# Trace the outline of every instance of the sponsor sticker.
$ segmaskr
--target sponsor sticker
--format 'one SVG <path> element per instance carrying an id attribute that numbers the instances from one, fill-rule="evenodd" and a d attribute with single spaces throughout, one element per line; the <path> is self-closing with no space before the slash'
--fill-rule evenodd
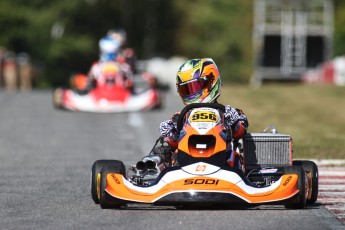
<path id="1" fill-rule="evenodd" d="M 111 176 L 113 179 L 117 184 L 121 184 L 117 177 L 116 178 L 115 174 L 111 174 Z"/>
<path id="2" fill-rule="evenodd" d="M 259 172 L 263 174 L 268 173 L 276 173 L 278 169 L 273 168 L 271 169 L 261 169 Z"/>
<path id="3" fill-rule="evenodd" d="M 207 147 L 207 145 L 205 144 L 196 144 L 196 148 L 199 149 L 206 149 Z"/>
<path id="4" fill-rule="evenodd" d="M 196 172 L 205 171 L 206 167 L 206 165 L 197 165 L 196 168 Z"/>
<path id="5" fill-rule="evenodd" d="M 201 108 L 199 109 L 193 110 L 193 111 L 190 117 L 189 118 L 190 122 L 217 122 L 219 119 L 219 114 L 217 110 L 206 108 Z"/>
<path id="6" fill-rule="evenodd" d="M 184 181 L 184 185 L 205 185 L 216 186 L 219 182 L 219 180 L 213 179 L 195 178 L 197 179 L 187 179 Z"/>
<path id="7" fill-rule="evenodd" d="M 292 176 L 290 176 L 284 181 L 283 186 L 286 186 L 289 182 L 291 180 Z"/>

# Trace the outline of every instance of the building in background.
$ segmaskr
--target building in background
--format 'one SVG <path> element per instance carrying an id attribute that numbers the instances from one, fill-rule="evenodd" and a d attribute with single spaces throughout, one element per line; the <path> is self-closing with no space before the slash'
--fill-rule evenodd
<path id="1" fill-rule="evenodd" d="M 285 80 L 302 80 L 303 74 L 308 70 L 314 68 L 321 63 L 330 58 L 332 54 L 333 27 L 333 0 L 257 0 L 254 3 L 254 19 L 253 38 L 254 60 L 254 72 L 251 78 L 251 84 L 255 86 L 261 85 L 264 80 L 274 80 L 278 81 Z"/>

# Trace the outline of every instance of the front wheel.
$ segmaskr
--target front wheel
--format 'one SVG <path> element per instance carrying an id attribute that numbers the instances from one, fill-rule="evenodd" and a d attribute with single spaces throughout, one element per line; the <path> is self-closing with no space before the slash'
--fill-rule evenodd
<path id="1" fill-rule="evenodd" d="M 111 173 L 118 174 L 120 174 L 125 177 L 125 167 L 122 161 L 112 161 L 115 163 L 102 167 L 100 174 L 100 190 L 99 203 L 102 209 L 116 208 L 120 208 L 123 204 L 121 201 L 114 199 L 110 201 L 109 200 L 107 192 L 105 190 L 107 186 L 107 175 Z"/>
<path id="2" fill-rule="evenodd" d="M 96 160 L 92 166 L 91 171 L 91 182 L 90 180 L 91 194 L 92 200 L 97 204 L 99 204 L 100 196 L 100 190 L 101 178 L 101 174 L 102 168 L 104 168 L 107 166 L 112 166 L 116 168 L 119 163 L 119 161 L 115 160 Z"/>
<path id="3" fill-rule="evenodd" d="M 305 171 L 305 174 L 306 172 L 309 183 L 309 191 L 310 191 L 307 197 L 307 204 L 314 204 L 316 201 L 318 197 L 319 184 L 318 175 L 318 168 L 316 164 L 312 161 L 304 160 L 300 160 L 296 161 L 293 161 L 293 165 L 302 166 Z"/>
<path id="4" fill-rule="evenodd" d="M 298 184 L 297 184 L 299 191 L 297 195 L 293 198 L 289 200 L 289 203 L 285 204 L 285 207 L 291 209 L 302 209 L 305 207 L 306 203 L 307 194 L 306 193 L 306 176 L 303 167 L 294 165 L 294 166 L 285 167 L 284 170 L 284 174 L 296 174 L 298 177 Z"/>

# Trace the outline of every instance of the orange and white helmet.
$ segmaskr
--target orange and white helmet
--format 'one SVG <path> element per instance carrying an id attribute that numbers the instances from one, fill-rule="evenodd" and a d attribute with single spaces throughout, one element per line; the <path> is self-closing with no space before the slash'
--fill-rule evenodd
<path id="1" fill-rule="evenodd" d="M 208 103 L 215 102 L 220 95 L 221 86 L 222 84 L 219 72 L 217 67 L 214 61 L 210 58 L 204 58 L 202 59 L 192 59 L 183 64 L 179 69 L 177 73 L 176 80 L 176 84 L 177 90 L 184 104 L 199 103 Z"/>

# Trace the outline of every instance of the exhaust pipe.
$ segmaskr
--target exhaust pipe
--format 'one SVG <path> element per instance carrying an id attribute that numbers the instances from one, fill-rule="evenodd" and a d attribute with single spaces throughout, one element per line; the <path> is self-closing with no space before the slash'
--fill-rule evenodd
<path id="1" fill-rule="evenodd" d="M 162 163 L 162 159 L 161 157 L 157 155 L 152 155 L 154 156 L 148 156 L 146 157 L 142 160 L 138 162 L 137 163 L 136 165 L 137 169 L 142 170 L 153 169 L 157 169 L 162 170 L 163 167 L 164 169 L 164 165 Z"/>
<path id="2" fill-rule="evenodd" d="M 141 161 L 139 161 L 138 163 L 137 161 L 136 168 L 139 170 L 146 170 L 145 162 Z"/>
<path id="3" fill-rule="evenodd" d="M 156 162 L 151 160 L 147 160 L 145 163 L 146 168 L 149 169 L 155 169 L 156 167 Z"/>

